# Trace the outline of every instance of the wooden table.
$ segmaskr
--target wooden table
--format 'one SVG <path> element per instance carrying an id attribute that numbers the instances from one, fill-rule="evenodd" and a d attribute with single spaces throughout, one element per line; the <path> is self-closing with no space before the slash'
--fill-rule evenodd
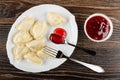
<path id="1" fill-rule="evenodd" d="M 75 79 L 84 80 L 89 80 L 87 79 L 94 80 L 120 80 L 120 0 L 15 0 L 0 0 L 0 80 L 11 80 L 16 79 L 20 80 L 22 79 L 37 80 L 41 79 L 41 80 L 45 79 L 46 80 L 54 80 L 52 79 L 61 80 L 65 79 L 72 80 L 77 80 Z M 47 72 L 32 74 L 34 73 L 29 73 L 21 71 L 17 69 L 11 65 L 9 63 L 6 51 L 6 44 L 7 36 L 12 24 L 13 24 L 17 17 L 26 10 L 36 5 L 44 4 L 48 4 L 47 3 L 51 4 L 55 4 L 60 5 L 66 8 L 72 13 L 76 16 L 76 20 L 78 25 L 79 32 L 78 41 L 77 45 L 81 46 L 85 48 L 88 48 L 97 52 L 97 55 L 95 56 L 94 57 L 87 54 L 80 50 L 76 49 L 75 50 L 72 56 L 72 57 L 82 61 L 98 65 L 102 66 L 105 70 L 106 72 L 102 74 L 99 74 L 92 71 L 81 65 L 75 63 L 71 61 L 67 61 L 63 64 L 57 68 Z M 96 43 L 89 40 L 86 36 L 83 30 L 83 27 L 85 19 L 90 15 L 94 13 L 102 13 L 107 15 L 112 20 L 114 27 L 114 31 L 110 39 L 104 42 L 100 43 Z"/>

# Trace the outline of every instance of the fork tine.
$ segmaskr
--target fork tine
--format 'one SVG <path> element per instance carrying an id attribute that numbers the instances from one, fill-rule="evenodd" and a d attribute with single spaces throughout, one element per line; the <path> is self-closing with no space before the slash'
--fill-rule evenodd
<path id="1" fill-rule="evenodd" d="M 47 48 L 57 52 L 57 50 L 53 48 L 46 46 L 44 47 Z"/>
<path id="2" fill-rule="evenodd" d="M 56 57 L 56 55 L 55 55 L 49 51 L 47 51 L 43 50 L 43 52 L 53 57 Z"/>
<path id="3" fill-rule="evenodd" d="M 57 54 L 58 51 L 54 49 L 47 46 L 43 49 L 51 51 L 51 53 L 52 51 L 54 55 L 58 55 Z"/>
<path id="4" fill-rule="evenodd" d="M 53 57 L 60 58 L 69 58 L 65 56 L 62 52 L 62 51 L 51 48 L 52 47 L 45 46 L 44 48 L 44 52 L 48 54 Z"/>
<path id="5" fill-rule="evenodd" d="M 43 52 L 48 54 L 49 55 L 53 57 L 56 57 L 57 53 L 57 50 L 54 49 L 47 46 L 45 46 Z"/>

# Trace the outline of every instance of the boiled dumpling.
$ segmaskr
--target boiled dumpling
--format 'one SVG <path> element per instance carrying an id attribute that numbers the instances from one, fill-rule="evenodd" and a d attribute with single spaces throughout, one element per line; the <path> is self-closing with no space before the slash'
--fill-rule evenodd
<path id="1" fill-rule="evenodd" d="M 13 48 L 13 52 L 15 59 L 15 61 L 19 61 L 23 59 L 24 55 L 28 53 L 29 51 L 29 49 L 23 44 L 18 44 Z"/>
<path id="2" fill-rule="evenodd" d="M 47 27 L 46 22 L 42 21 L 37 21 L 34 25 L 30 30 L 30 32 L 35 39 L 38 39 L 44 36 L 45 36 L 45 35 L 47 31 Z"/>
<path id="3" fill-rule="evenodd" d="M 35 54 L 37 53 L 31 52 L 30 52 L 23 57 L 29 62 L 37 64 L 42 64 L 43 62 L 43 60 L 39 57 Z"/>
<path id="4" fill-rule="evenodd" d="M 22 30 L 29 31 L 30 29 L 33 25 L 35 21 L 33 17 L 27 17 L 24 19 L 23 20 L 17 27 L 18 30 Z"/>
<path id="5" fill-rule="evenodd" d="M 58 13 L 54 12 L 49 12 L 47 15 L 47 19 L 49 24 L 52 26 L 59 26 L 63 25 L 66 21 L 66 20 L 63 16 Z"/>
<path id="6" fill-rule="evenodd" d="M 35 52 L 43 48 L 45 44 L 46 40 L 46 38 L 42 38 L 38 40 L 33 40 L 27 43 L 26 44 L 27 47 L 31 49 L 30 50 Z"/>
<path id="7" fill-rule="evenodd" d="M 21 31 L 17 32 L 13 38 L 13 42 L 16 43 L 22 43 L 27 42 L 32 40 L 32 36 L 28 33 L 30 32 L 24 31 Z"/>
<path id="8" fill-rule="evenodd" d="M 33 17 L 26 17 L 17 27 L 17 31 L 13 37 L 13 41 L 15 45 L 15 47 L 13 49 L 13 53 L 15 61 L 19 61 L 25 59 L 30 62 L 32 63 L 41 64 L 43 63 L 43 60 L 41 59 L 46 58 L 50 57 L 49 55 L 43 52 L 44 47 L 46 43 L 45 43 L 47 39 L 46 38 L 45 36 L 47 32 L 47 25 L 45 21 L 36 21 L 36 23 Z"/>

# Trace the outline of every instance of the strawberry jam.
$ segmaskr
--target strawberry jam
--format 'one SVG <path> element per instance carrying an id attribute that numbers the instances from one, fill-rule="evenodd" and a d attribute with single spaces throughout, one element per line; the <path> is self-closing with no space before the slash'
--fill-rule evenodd
<path id="1" fill-rule="evenodd" d="M 65 43 L 65 39 L 67 34 L 65 30 L 62 28 L 56 28 L 52 34 L 50 35 L 49 39 L 53 42 L 57 44 L 64 44 Z"/>
<path id="2" fill-rule="evenodd" d="M 64 44 L 65 42 L 64 36 L 63 38 L 61 35 L 53 33 L 53 34 L 50 35 L 49 39 L 53 42 L 57 44 Z"/>
<path id="3" fill-rule="evenodd" d="M 87 21 L 86 26 L 86 31 L 89 37 L 90 37 L 95 40 L 101 40 L 105 38 L 106 38 L 110 31 L 110 24 L 109 23 L 104 17 L 100 16 L 95 16 L 91 18 Z"/>
<path id="4" fill-rule="evenodd" d="M 62 36 L 62 37 L 66 37 L 66 31 L 62 28 L 56 28 L 54 31 L 55 34 L 58 34 Z"/>

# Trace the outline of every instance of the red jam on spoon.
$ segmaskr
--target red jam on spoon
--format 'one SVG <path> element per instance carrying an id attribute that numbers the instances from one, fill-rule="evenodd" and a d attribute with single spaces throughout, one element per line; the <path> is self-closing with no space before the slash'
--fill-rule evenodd
<path id="1" fill-rule="evenodd" d="M 91 18 L 87 21 L 86 26 L 86 31 L 89 37 L 90 37 L 95 40 L 101 40 L 105 38 L 106 38 L 110 31 L 110 24 L 109 23 L 104 17 L 100 16 L 95 16 Z"/>
<path id="2" fill-rule="evenodd" d="M 63 28 L 56 28 L 54 31 L 55 34 L 58 34 L 62 36 L 62 37 L 66 37 L 67 33 L 66 32 Z"/>
<path id="3" fill-rule="evenodd" d="M 64 44 L 65 43 L 65 39 L 67 34 L 66 31 L 62 28 L 56 28 L 52 34 L 51 34 L 49 38 L 50 38 L 51 41 L 57 44 Z"/>
<path id="4" fill-rule="evenodd" d="M 54 33 L 52 34 L 51 34 L 49 38 L 50 38 L 51 41 L 57 44 L 64 44 L 65 42 L 65 38 L 58 34 Z"/>
<path id="5" fill-rule="evenodd" d="M 94 55 L 92 56 L 96 55 L 96 52 L 91 50 L 87 49 L 81 47 L 70 43 L 65 40 L 66 36 L 67 35 L 65 30 L 61 28 L 58 28 L 53 31 L 55 32 L 51 34 L 49 38 L 51 41 L 57 44 L 67 44 L 80 49 L 91 55 Z"/>

